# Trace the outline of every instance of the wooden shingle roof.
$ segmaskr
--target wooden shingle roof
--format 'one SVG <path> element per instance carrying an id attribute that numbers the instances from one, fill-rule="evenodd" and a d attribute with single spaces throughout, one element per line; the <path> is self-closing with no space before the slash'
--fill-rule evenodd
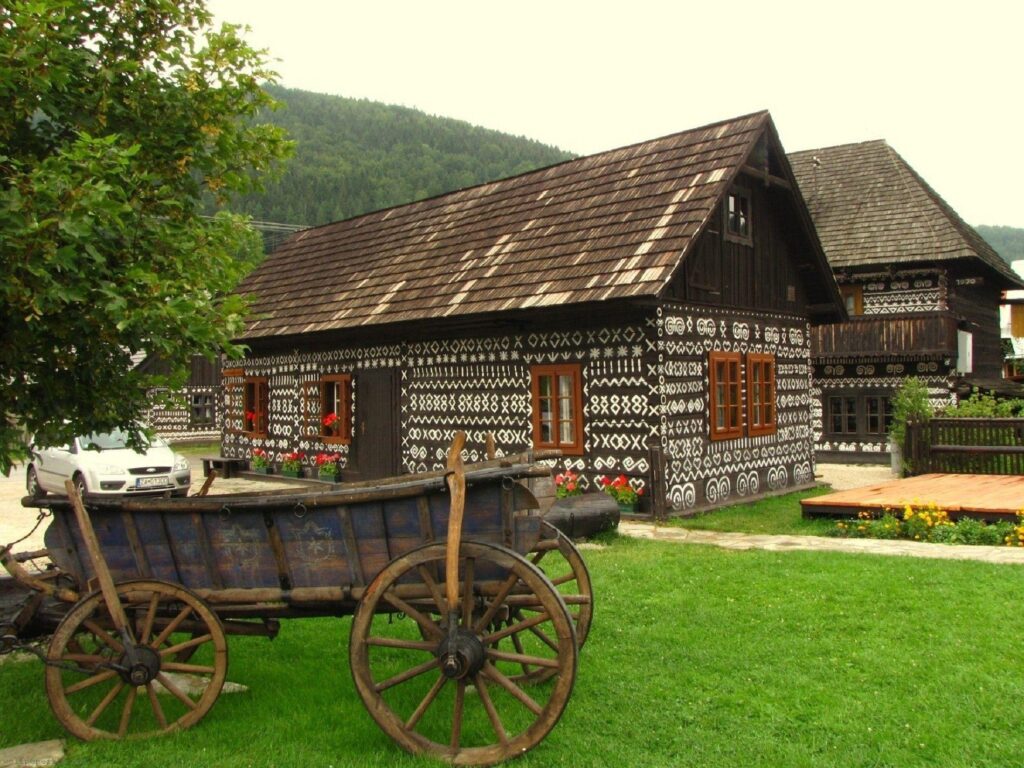
<path id="1" fill-rule="evenodd" d="M 971 227 L 883 140 L 865 142 L 791 153 L 789 159 L 832 269 L 876 267 L 908 263 L 976 259 L 996 273 L 1004 287 L 1015 287 L 1021 284 L 1008 265 L 976 231 Z"/>
<path id="2" fill-rule="evenodd" d="M 653 296 L 663 290 L 761 135 L 772 125 L 768 112 L 759 112 L 421 201 L 298 232 L 243 281 L 238 290 L 253 296 L 251 318 L 243 339 L 358 328 L 393 323 Z"/>

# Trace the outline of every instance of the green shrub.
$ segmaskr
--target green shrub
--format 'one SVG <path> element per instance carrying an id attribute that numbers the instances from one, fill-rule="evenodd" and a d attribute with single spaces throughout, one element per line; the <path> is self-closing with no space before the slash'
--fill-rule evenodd
<path id="1" fill-rule="evenodd" d="M 882 517 L 872 520 L 869 524 L 868 529 L 870 537 L 881 539 L 896 539 L 901 538 L 904 534 L 903 526 L 900 520 L 887 511 Z"/>
<path id="2" fill-rule="evenodd" d="M 892 403 L 892 421 L 889 433 L 891 440 L 899 446 L 901 450 L 905 451 L 906 445 L 905 441 L 907 424 L 911 422 L 920 423 L 929 421 L 934 414 L 934 410 L 929 399 L 927 388 L 923 380 L 915 377 L 907 377 L 896 391 Z M 904 470 L 910 473 L 913 469 L 910 460 L 904 455 Z"/>
<path id="3" fill-rule="evenodd" d="M 957 525 L 940 525 L 932 529 L 930 533 L 929 541 L 933 543 L 950 544 L 956 543 L 955 541 Z"/>
<path id="4" fill-rule="evenodd" d="M 905 507 L 903 515 L 903 530 L 906 538 L 922 542 L 934 541 L 936 529 L 953 527 L 946 512 L 938 508 L 933 502 L 925 506 L 914 506 L 909 504 Z M 947 539 L 951 534 L 944 532 L 940 535 L 943 539 Z"/>
<path id="5" fill-rule="evenodd" d="M 982 521 L 973 518 L 963 517 L 955 524 L 951 543 L 970 545 L 976 545 L 981 543 L 985 530 L 988 526 Z"/>
<path id="6" fill-rule="evenodd" d="M 988 523 L 983 531 L 981 538 L 981 543 L 986 545 L 997 546 L 1006 544 L 1008 539 L 1017 529 L 1013 523 L 1005 521 L 1001 521 L 993 523 Z"/>
<path id="7" fill-rule="evenodd" d="M 1024 417 L 1024 400 L 1013 398 L 999 398 L 989 393 L 982 393 L 975 387 L 970 396 L 959 401 L 957 405 L 947 407 L 941 411 L 941 416 L 958 418 L 962 417 L 997 418 L 1019 418 Z"/>
<path id="8" fill-rule="evenodd" d="M 933 543 L 995 546 L 1004 545 L 1024 547 L 1024 511 L 1019 517 L 1017 523 L 1003 521 L 987 524 L 981 520 L 965 517 L 955 522 L 950 521 L 946 512 L 933 503 L 924 506 L 907 504 L 900 518 L 890 510 L 879 513 L 866 510 L 860 511 L 856 520 L 839 520 L 828 533 L 834 536 L 850 538 L 902 539 Z"/>

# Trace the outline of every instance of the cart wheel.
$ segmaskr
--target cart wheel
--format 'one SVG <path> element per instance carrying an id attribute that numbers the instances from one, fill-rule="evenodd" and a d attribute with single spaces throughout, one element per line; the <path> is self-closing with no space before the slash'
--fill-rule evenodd
<path id="1" fill-rule="evenodd" d="M 217 615 L 199 598 L 183 587 L 160 581 L 138 580 L 115 585 L 128 621 L 130 638 L 125 639 L 115 630 L 103 594 L 95 591 L 75 604 L 56 629 L 48 649 L 45 679 L 49 702 L 56 717 L 69 732 L 84 740 L 142 737 L 187 728 L 199 721 L 213 706 L 225 680 L 227 668 L 227 640 Z M 188 685 L 182 678 L 170 679 L 168 671 L 209 679 L 205 685 Z M 195 649 L 195 660 L 186 664 L 175 660 L 181 653 Z M 193 677 L 188 682 L 205 682 Z"/>
<path id="2" fill-rule="evenodd" d="M 560 592 L 574 622 L 578 647 L 582 648 L 589 633 L 593 615 L 593 595 L 589 572 L 581 554 L 570 538 L 546 521 L 541 521 L 540 531 L 541 537 L 530 553 L 531 562 L 541 568 Z"/>
<path id="3" fill-rule="evenodd" d="M 520 755 L 540 742 L 556 724 L 568 701 L 576 673 L 577 647 L 571 619 L 559 592 L 535 565 L 511 550 L 495 545 L 462 541 L 459 556 L 459 605 L 454 606 L 455 627 L 449 628 L 444 581 L 446 544 L 429 544 L 392 561 L 368 587 L 354 615 L 350 643 L 350 665 L 357 690 L 377 724 L 401 746 L 412 753 L 425 753 L 458 765 L 489 765 Z M 525 690 L 510 678 L 521 673 L 523 664 L 554 670 L 547 683 Z M 518 652 L 498 650 L 499 640 L 517 633 L 525 637 Z M 535 607 L 533 615 L 509 626 L 506 619 L 522 604 Z M 395 620 L 395 613 L 404 614 L 407 620 Z"/>
<path id="4" fill-rule="evenodd" d="M 560 593 L 567 606 L 576 634 L 578 648 L 582 648 L 588 634 L 593 614 L 593 599 L 589 573 L 582 557 L 570 538 L 546 521 L 541 521 L 541 537 L 529 555 L 531 562 L 541 568 Z M 550 668 L 533 666 L 523 663 L 516 674 L 509 675 L 516 682 L 538 683 L 549 679 L 556 671 Z M 542 610 L 540 605 L 530 605 L 520 599 L 504 621 L 504 626 L 516 627 Z M 524 630 L 516 632 L 500 640 L 499 648 L 519 653 L 533 629 L 528 627 Z"/>

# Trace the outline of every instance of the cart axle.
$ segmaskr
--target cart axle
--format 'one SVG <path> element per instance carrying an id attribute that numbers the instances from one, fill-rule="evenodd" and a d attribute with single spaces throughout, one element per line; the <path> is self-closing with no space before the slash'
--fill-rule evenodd
<path id="1" fill-rule="evenodd" d="M 439 644 L 436 655 L 440 662 L 441 670 L 446 678 L 454 680 L 475 676 L 484 665 L 485 657 L 484 645 L 476 635 L 463 627 L 457 626 L 457 618 L 453 616 L 449 620 L 448 634 Z"/>

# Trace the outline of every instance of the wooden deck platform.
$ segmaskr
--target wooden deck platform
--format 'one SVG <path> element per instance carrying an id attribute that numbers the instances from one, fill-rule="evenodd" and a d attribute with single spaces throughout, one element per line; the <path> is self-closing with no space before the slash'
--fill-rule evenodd
<path id="1" fill-rule="evenodd" d="M 948 513 L 951 518 L 966 516 L 993 519 L 1014 519 L 1024 508 L 1024 476 L 1018 475 L 940 474 L 927 474 L 801 500 L 804 517 L 856 517 L 859 511 L 891 509 L 899 512 L 906 504 L 923 505 L 933 503 Z"/>

